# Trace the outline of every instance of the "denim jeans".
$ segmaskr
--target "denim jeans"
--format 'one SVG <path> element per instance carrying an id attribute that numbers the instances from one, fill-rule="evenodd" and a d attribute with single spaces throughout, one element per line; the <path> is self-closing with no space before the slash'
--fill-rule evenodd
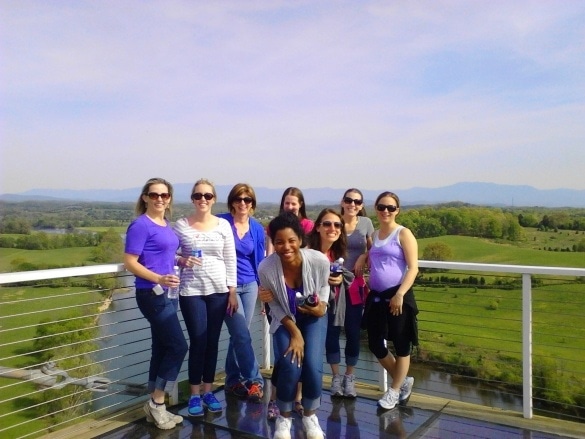
<path id="1" fill-rule="evenodd" d="M 355 366 L 359 358 L 361 323 L 363 308 L 363 304 L 352 305 L 349 299 L 349 296 L 346 290 L 346 305 L 344 325 L 346 338 L 345 351 L 345 363 L 349 366 Z M 332 307 L 329 308 L 329 319 L 326 340 L 326 359 L 328 364 L 339 364 L 341 360 L 341 349 L 340 344 L 341 326 L 333 326 L 335 316 L 332 313 Z"/>
<path id="2" fill-rule="evenodd" d="M 275 359 L 275 368 L 278 368 L 277 397 L 277 404 L 281 412 L 289 412 L 293 410 L 298 381 L 302 380 L 302 403 L 305 410 L 315 410 L 320 406 L 322 390 L 323 360 L 328 317 L 315 317 L 297 313 L 296 318 L 296 324 L 304 338 L 304 356 L 302 366 L 298 367 L 297 362 L 291 363 L 291 352 L 284 358 L 284 353 L 290 345 L 290 334 L 284 326 L 280 326 L 273 335 L 273 343 Z"/>
<path id="3" fill-rule="evenodd" d="M 189 384 L 196 385 L 214 382 L 218 353 L 218 346 L 221 329 L 226 312 L 228 293 L 215 293 L 210 295 L 200 296 L 179 296 L 181 310 L 190 339 L 188 367 Z"/>
<path id="4" fill-rule="evenodd" d="M 148 384 L 148 390 L 151 394 L 155 389 L 170 392 L 174 386 L 188 348 L 177 314 L 177 300 L 170 300 L 166 294 L 157 295 L 150 289 L 140 289 L 135 290 L 138 308 L 150 324 L 152 340 L 152 350 L 150 362 Z"/>
<path id="5" fill-rule="evenodd" d="M 225 365 L 225 370 L 226 374 L 225 385 L 230 386 L 238 382 L 245 382 L 250 385 L 253 382 L 257 382 L 263 385 L 264 381 L 259 368 L 252 345 L 251 336 L 249 330 L 255 308 L 258 292 L 258 284 L 254 282 L 237 286 L 238 311 L 232 316 L 225 315 L 225 320 L 230 336 Z"/>

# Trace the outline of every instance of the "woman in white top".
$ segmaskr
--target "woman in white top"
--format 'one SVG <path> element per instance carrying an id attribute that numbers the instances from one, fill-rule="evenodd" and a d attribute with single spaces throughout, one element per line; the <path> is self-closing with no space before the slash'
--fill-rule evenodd
<path id="1" fill-rule="evenodd" d="M 205 179 L 200 179 L 194 185 L 191 196 L 194 207 L 193 215 L 176 221 L 175 230 L 180 242 L 180 255 L 178 263 L 181 268 L 180 306 L 190 338 L 189 359 L 189 381 L 191 389 L 188 411 L 190 416 L 202 416 L 206 407 L 211 412 L 221 411 L 222 407 L 210 390 L 214 381 L 217 362 L 219 337 L 226 312 L 230 315 L 237 311 L 238 303 L 236 294 L 237 276 L 237 265 L 233 233 L 229 222 L 212 214 L 212 207 L 215 202 L 216 194 L 213 184 Z M 200 398 L 200 389 L 202 381 L 204 394 Z"/>

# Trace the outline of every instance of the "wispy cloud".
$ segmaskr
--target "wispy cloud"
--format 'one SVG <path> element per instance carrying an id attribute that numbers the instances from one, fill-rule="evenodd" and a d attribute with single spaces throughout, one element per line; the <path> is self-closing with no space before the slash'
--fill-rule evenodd
<path id="1" fill-rule="evenodd" d="M 580 2 L 527 1 L 505 2 L 428 1 L 424 2 L 236 1 L 208 2 L 167 1 L 53 2 L 0 0 L 0 51 L 4 54 L 0 74 L 2 177 L 0 192 L 15 192 L 37 187 L 108 188 L 140 186 L 151 175 L 161 175 L 175 182 L 191 182 L 203 174 L 224 185 L 244 180 L 258 186 L 279 187 L 356 186 L 370 189 L 432 187 L 468 180 L 549 187 L 585 188 L 581 167 L 585 163 L 583 113 L 585 102 L 585 6 Z"/>

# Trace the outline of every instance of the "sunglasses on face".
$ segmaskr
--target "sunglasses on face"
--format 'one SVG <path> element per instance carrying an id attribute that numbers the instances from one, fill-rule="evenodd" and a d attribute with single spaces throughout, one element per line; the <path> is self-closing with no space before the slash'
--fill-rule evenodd
<path id="1" fill-rule="evenodd" d="M 211 193 L 201 193 L 197 192 L 192 194 L 191 197 L 192 200 L 200 200 L 203 198 L 208 201 L 212 200 L 214 197 L 215 196 Z"/>
<path id="2" fill-rule="evenodd" d="M 235 203 L 239 203 L 243 202 L 246 204 L 250 204 L 253 202 L 253 198 L 249 197 L 237 197 L 233 199 L 234 204 Z"/>
<path id="3" fill-rule="evenodd" d="M 388 212 L 395 212 L 398 208 L 399 207 L 395 205 L 391 205 L 377 204 L 376 206 L 376 210 L 382 212 L 383 212 L 386 210 L 388 210 Z"/>
<path id="4" fill-rule="evenodd" d="M 357 206 L 359 206 L 363 204 L 363 200 L 359 199 L 353 199 L 349 197 L 345 197 L 344 196 L 343 201 L 345 204 L 350 204 L 354 203 Z"/>
<path id="5" fill-rule="evenodd" d="M 336 227 L 334 228 L 337 229 L 341 229 L 342 225 L 342 223 L 341 222 L 323 221 L 320 224 L 325 227 L 328 228 L 332 226 Z"/>
<path id="6" fill-rule="evenodd" d="M 146 195 L 148 196 L 150 200 L 158 200 L 159 196 L 162 200 L 166 200 L 170 199 L 171 195 L 170 193 L 162 193 L 150 192 Z"/>

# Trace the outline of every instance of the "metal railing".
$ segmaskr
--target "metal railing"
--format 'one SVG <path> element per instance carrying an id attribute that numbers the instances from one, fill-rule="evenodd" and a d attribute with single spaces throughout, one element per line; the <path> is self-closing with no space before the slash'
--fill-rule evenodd
<path id="1" fill-rule="evenodd" d="M 414 289 L 420 309 L 419 326 L 421 345 L 413 356 L 413 369 L 420 374 L 415 391 L 440 393 L 438 379 L 433 383 L 435 370 L 463 390 L 446 398 L 463 398 L 469 390 L 481 395 L 488 390 L 504 399 L 515 398 L 520 401 L 523 417 L 531 418 L 535 409 L 550 416 L 561 416 L 580 422 L 585 422 L 585 367 L 581 359 L 585 357 L 585 324 L 580 311 L 585 303 L 585 269 L 420 261 L 421 274 Z M 137 309 L 132 286 L 133 277 L 119 264 L 0 274 L 0 420 L 0 437 L 36 437 L 90 417 L 101 417 L 144 401 L 150 353 L 150 332 L 148 324 Z M 387 378 L 364 344 L 356 373 L 358 381 L 386 390 Z M 257 311 L 252 324 L 252 339 L 262 367 L 268 369 L 272 363 L 270 338 L 265 318 Z M 221 336 L 218 371 L 223 370 L 228 336 L 225 325 Z M 179 381 L 187 381 L 187 362 L 180 371 Z M 476 403 L 498 405 L 482 396 Z M 181 399 L 175 393 L 173 403 Z"/>

